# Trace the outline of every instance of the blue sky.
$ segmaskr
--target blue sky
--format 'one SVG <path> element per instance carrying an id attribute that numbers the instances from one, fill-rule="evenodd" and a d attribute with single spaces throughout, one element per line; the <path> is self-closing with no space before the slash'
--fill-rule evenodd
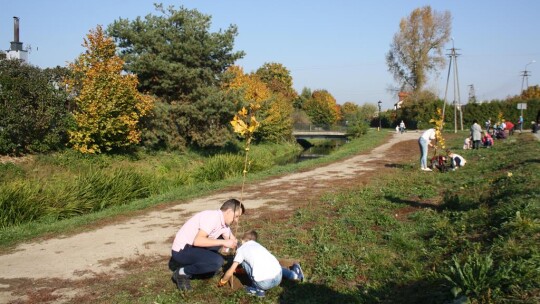
<path id="1" fill-rule="evenodd" d="M 236 24 L 239 30 L 234 49 L 246 51 L 246 56 L 237 62 L 247 72 L 254 71 L 266 62 L 279 62 L 291 71 L 294 88 L 299 92 L 305 87 L 312 89 L 326 89 L 334 96 L 339 104 L 349 101 L 359 104 L 383 102 L 383 109 L 391 108 L 396 101 L 395 94 L 387 89 L 395 83 L 386 66 L 385 57 L 401 19 L 407 17 L 414 9 L 428 5 L 438 12 L 449 11 L 452 15 L 452 37 L 461 54 L 458 58 L 459 94 L 462 104 L 467 102 L 470 84 L 474 86 L 477 99 L 482 100 L 502 99 L 520 93 L 522 82 L 521 72 L 526 68 L 531 75 L 528 79 L 529 86 L 540 84 L 540 1 L 534 0 L 454 0 L 450 1 L 382 0 L 365 1 L 359 0 L 276 0 L 268 1 L 246 0 L 191 0 L 187 1 L 163 1 L 164 5 L 184 6 L 212 16 L 212 31 L 226 28 L 231 24 Z M 31 46 L 30 63 L 42 67 L 64 66 L 84 51 L 81 45 L 86 34 L 99 24 L 105 27 L 121 17 L 132 20 L 139 16 L 156 13 L 152 1 L 140 0 L 92 0 L 41 0 L 7 1 L 0 1 L 0 49 L 8 50 L 13 39 L 13 16 L 20 17 L 20 41 Z M 431 78 L 427 86 L 444 98 L 448 70 L 448 66 Z M 447 96 L 449 101 L 454 99 L 452 74 Z M 451 42 L 445 48 L 451 48 Z M 533 60 L 538 61 L 528 65 Z"/>

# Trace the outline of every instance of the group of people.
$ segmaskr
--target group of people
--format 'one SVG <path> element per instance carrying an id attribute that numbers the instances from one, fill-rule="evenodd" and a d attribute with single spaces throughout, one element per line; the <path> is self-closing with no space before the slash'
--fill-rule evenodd
<path id="1" fill-rule="evenodd" d="M 427 156 L 428 154 L 428 147 L 432 147 L 435 145 L 430 142 L 436 138 L 436 131 L 434 128 L 430 128 L 422 133 L 418 141 L 421 155 L 420 159 L 421 171 L 433 171 L 433 169 L 428 166 Z M 462 156 L 455 153 L 449 150 L 446 150 L 447 157 L 441 156 L 435 160 L 435 166 L 443 166 L 447 159 L 451 160 L 450 161 L 450 169 L 455 170 L 465 165 L 466 161 Z"/>
<path id="2" fill-rule="evenodd" d="M 490 128 L 492 128 L 490 120 L 486 121 L 486 130 L 483 131 L 477 120 L 474 120 L 470 130 L 470 135 L 464 140 L 463 149 L 478 149 L 482 145 L 483 147 L 490 148 L 493 146 L 494 142 L 493 138 L 490 133 Z M 433 171 L 428 165 L 427 158 L 428 147 L 435 146 L 430 142 L 436 138 L 436 132 L 434 128 L 430 128 L 422 133 L 419 139 L 420 155 L 421 153 L 420 161 L 421 171 Z M 466 161 L 463 157 L 447 149 L 447 156 L 450 161 L 450 168 L 454 170 L 465 165 Z M 514 125 L 510 122 L 506 122 L 503 120 L 500 124 L 493 127 L 494 132 L 499 129 L 513 129 Z M 447 160 L 447 158 L 443 156 L 436 160 L 438 164 Z M 522 118 L 520 115 L 520 122 L 522 125 Z"/>
<path id="3" fill-rule="evenodd" d="M 401 121 L 396 127 L 396 133 L 400 133 L 402 134 L 404 133 L 406 128 L 405 125 L 404 121 L 402 119 Z"/>
<path id="4" fill-rule="evenodd" d="M 225 286 L 240 266 L 251 281 L 251 285 L 246 287 L 246 293 L 260 297 L 265 297 L 265 291 L 279 285 L 283 278 L 298 281 L 304 281 L 304 275 L 299 263 L 294 263 L 291 268 L 282 267 L 277 259 L 265 248 L 257 242 L 258 236 L 257 232 L 253 230 L 246 232 L 239 241 L 231 231 L 231 225 L 238 222 L 241 215 L 245 213 L 245 206 L 238 199 L 229 199 L 223 203 L 219 210 L 208 210 L 197 213 L 192 217 L 178 230 L 172 245 L 171 259 L 168 266 L 173 272 L 172 279 L 179 290 L 192 290 L 190 280 L 197 276 L 213 276 L 220 272 L 225 262 L 223 252 L 230 250 L 236 250 L 232 265 L 225 271 L 218 284 L 219 287 Z"/>
<path id="5" fill-rule="evenodd" d="M 485 128 L 488 134 L 492 135 L 498 139 L 506 139 L 508 131 L 508 135 L 513 135 L 516 129 L 522 132 L 523 128 L 523 116 L 520 115 L 515 125 L 510 121 L 504 119 L 499 123 L 497 123 L 492 126 L 491 123 L 491 119 L 488 119 L 485 123 Z"/>
<path id="6" fill-rule="evenodd" d="M 486 148 L 490 148 L 493 146 L 494 142 L 493 138 L 486 129 L 483 131 L 483 135 L 481 138 L 481 145 Z M 463 148 L 465 150 L 469 149 L 473 149 L 473 143 L 472 136 L 467 136 L 464 141 Z"/>

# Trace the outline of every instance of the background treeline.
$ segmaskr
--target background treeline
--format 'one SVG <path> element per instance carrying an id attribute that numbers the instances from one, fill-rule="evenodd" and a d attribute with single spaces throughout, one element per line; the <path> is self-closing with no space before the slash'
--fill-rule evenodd
<path id="1" fill-rule="evenodd" d="M 462 114 L 464 129 L 468 129 L 476 119 L 483 128 L 485 120 L 491 120 L 491 124 L 500 123 L 501 120 L 510 121 L 516 125 L 522 111 L 517 108 L 518 103 L 527 103 L 527 109 L 523 110 L 523 130 L 531 130 L 533 122 L 540 123 L 540 86 L 536 85 L 524 90 L 521 95 L 509 97 L 504 100 L 496 100 L 481 102 L 483 103 L 472 102 L 462 105 Z M 423 94 L 413 95 L 406 99 L 403 106 L 396 110 L 383 112 L 381 118 L 381 123 L 383 127 L 396 127 L 403 119 L 408 129 L 424 129 L 430 126 L 429 120 L 432 119 L 437 108 L 443 109 L 444 104 L 443 100 L 436 98 L 433 94 L 424 92 Z M 454 108 L 452 104 L 447 103 L 445 109 L 445 121 L 447 129 L 452 129 L 454 125 Z M 460 129 L 460 114 L 457 110 L 457 128 Z"/>
<path id="2" fill-rule="evenodd" d="M 365 111 L 351 103 L 346 113 L 327 90 L 321 89 L 312 91 L 306 87 L 300 96 L 292 87 L 293 81 L 288 69 L 279 63 L 266 63 L 254 72 L 245 72 L 233 63 L 245 56 L 243 51 L 234 51 L 234 40 L 239 30 L 233 25 L 217 32 L 210 32 L 211 17 L 183 7 L 177 9 L 156 4 L 157 14 L 131 20 L 119 18 L 103 30 L 100 26 L 91 30 L 83 40 L 83 45 L 87 50 L 66 67 L 43 69 L 14 60 L 0 60 L 0 155 L 16 155 L 56 151 L 69 147 L 86 154 L 129 152 L 142 148 L 148 151 L 162 150 L 183 151 L 189 148 L 216 150 L 237 143 L 229 123 L 238 110 L 255 100 L 262 105 L 257 118 L 261 125 L 256 137 L 257 142 L 280 142 L 292 140 L 293 120 L 319 126 L 339 125 L 347 117 L 349 125 L 354 126 L 353 135 L 365 134 L 365 128 L 358 128 L 357 121 L 366 122 L 375 115 L 375 111 Z"/>
<path id="3" fill-rule="evenodd" d="M 393 127 L 403 119 L 409 129 L 426 128 L 437 107 L 442 108 L 443 102 L 430 92 L 416 92 L 408 97 L 401 109 L 379 112 L 377 106 L 369 103 L 359 106 L 349 101 L 339 106 L 331 93 L 324 89 L 304 88 L 300 94 L 295 91 L 290 71 L 280 63 L 266 63 L 255 71 L 246 72 L 234 63 L 245 55 L 243 51 L 234 51 L 234 41 L 239 31 L 234 24 L 217 32 L 210 32 L 211 16 L 181 7 L 177 9 L 156 4 L 156 13 L 130 20 L 119 18 L 104 30 L 99 26 L 83 38 L 83 45 L 87 50 L 66 67 L 43 69 L 13 60 L 0 60 L 0 155 L 16 155 L 57 151 L 69 147 L 86 154 L 111 153 L 130 153 L 141 148 L 147 151 L 165 150 L 182 152 L 192 148 L 215 151 L 238 143 L 229 123 L 238 110 L 254 101 L 261 105 L 256 118 L 262 123 L 256 135 L 256 141 L 277 143 L 291 141 L 293 128 L 305 126 L 324 128 L 340 126 L 355 137 L 363 135 L 369 126 L 377 127 L 380 121 L 383 127 Z M 534 85 L 519 96 L 479 104 L 470 103 L 463 106 L 463 124 L 470 125 L 473 119 L 497 121 L 501 117 L 515 122 L 520 115 L 515 105 L 519 102 L 527 102 L 529 108 L 524 112 L 526 128 L 530 127 L 530 121 L 536 120 L 540 90 Z M 447 104 L 446 121 L 453 122 L 453 109 Z"/>

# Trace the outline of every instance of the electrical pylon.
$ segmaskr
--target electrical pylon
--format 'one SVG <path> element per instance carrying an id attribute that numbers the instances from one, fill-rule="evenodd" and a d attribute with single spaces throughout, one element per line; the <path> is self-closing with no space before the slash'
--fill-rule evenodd
<path id="1" fill-rule="evenodd" d="M 448 87 L 450 79 L 450 73 L 452 69 L 452 62 L 454 62 L 453 73 L 453 80 L 454 98 L 453 102 L 454 108 L 454 132 L 457 133 L 457 113 L 459 110 L 460 118 L 460 126 L 463 131 L 463 122 L 461 104 L 460 98 L 459 83 L 458 71 L 457 62 L 457 58 L 460 54 L 455 51 L 459 50 L 454 47 L 454 41 L 452 37 L 452 47 L 450 50 L 449 48 L 450 54 L 446 54 L 450 57 L 447 81 L 445 92 L 443 110 L 443 119 L 444 121 L 445 110 L 447 98 Z"/>
<path id="2" fill-rule="evenodd" d="M 468 103 L 476 103 L 477 101 L 475 94 L 475 92 L 474 85 L 472 84 L 469 85 L 469 90 Z"/>

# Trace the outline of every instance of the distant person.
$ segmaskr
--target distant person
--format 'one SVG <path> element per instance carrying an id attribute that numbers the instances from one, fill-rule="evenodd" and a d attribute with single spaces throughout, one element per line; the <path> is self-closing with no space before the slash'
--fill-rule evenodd
<path id="1" fill-rule="evenodd" d="M 505 129 L 506 131 L 506 123 L 504 119 L 503 119 L 501 123 L 499 124 L 499 128 L 504 131 Z"/>
<path id="2" fill-rule="evenodd" d="M 518 126 L 520 133 L 523 131 L 523 117 L 521 114 L 518 119 Z"/>
<path id="3" fill-rule="evenodd" d="M 465 150 L 472 149 L 472 142 L 471 137 L 466 137 L 464 141 L 463 148 Z"/>
<path id="4" fill-rule="evenodd" d="M 460 167 L 462 167 L 465 165 L 466 161 L 462 156 L 452 152 L 449 150 L 447 150 L 447 155 L 451 162 L 451 169 L 455 171 L 457 169 Z"/>
<path id="5" fill-rule="evenodd" d="M 252 230 L 245 233 L 242 238 L 242 242 L 237 251 L 231 266 L 219 281 L 218 287 L 224 286 L 231 278 L 240 264 L 243 269 L 251 280 L 251 286 L 246 286 L 246 293 L 260 297 L 265 297 L 265 291 L 277 286 L 281 283 L 282 277 L 294 281 L 304 281 L 304 275 L 299 263 L 294 263 L 290 269 L 281 266 L 278 260 L 267 249 L 257 242 L 258 235 L 256 231 Z"/>
<path id="6" fill-rule="evenodd" d="M 433 147 L 433 144 L 430 142 L 436 138 L 436 133 L 434 128 L 431 128 L 423 132 L 418 141 L 421 155 L 420 159 L 421 169 L 423 171 L 433 171 L 427 165 L 428 146 L 429 147 Z"/>
<path id="7" fill-rule="evenodd" d="M 491 118 L 489 118 L 485 123 L 485 128 L 488 133 L 490 132 L 491 124 Z"/>
<path id="8" fill-rule="evenodd" d="M 405 133 L 404 132 L 406 128 L 405 124 L 403 120 L 401 120 L 401 122 L 399 124 L 399 129 L 401 133 Z"/>
<path id="9" fill-rule="evenodd" d="M 197 213 L 184 224 L 177 233 L 172 246 L 172 262 L 174 262 L 179 266 L 173 273 L 173 281 L 177 284 L 177 288 L 181 290 L 191 290 L 190 278 L 194 275 L 207 274 L 214 275 L 223 265 L 224 259 L 218 251 L 221 247 L 232 248 L 236 248 L 237 244 L 237 240 L 230 229 L 230 225 L 234 222 L 238 222 L 239 218 L 245 211 L 243 204 L 239 201 L 235 199 L 229 199 L 223 203 L 219 210 L 208 210 Z"/>
<path id="10" fill-rule="evenodd" d="M 494 142 L 492 136 L 488 133 L 490 132 L 484 131 L 484 136 L 482 138 L 482 142 L 483 146 L 487 148 L 491 148 L 492 147 Z"/>
<path id="11" fill-rule="evenodd" d="M 510 121 L 506 121 L 505 124 L 505 129 L 508 130 L 508 134 L 511 135 L 515 134 L 514 133 L 514 131 L 515 125 Z"/>
<path id="12" fill-rule="evenodd" d="M 473 143 L 473 149 L 479 149 L 482 135 L 482 130 L 476 119 L 474 121 L 473 119 L 473 124 L 470 129 L 472 139 Z"/>

